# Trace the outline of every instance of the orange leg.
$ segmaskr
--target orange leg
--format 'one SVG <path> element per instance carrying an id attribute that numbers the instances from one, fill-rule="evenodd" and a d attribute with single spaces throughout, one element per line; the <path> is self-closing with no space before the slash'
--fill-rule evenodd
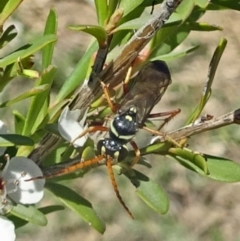
<path id="1" fill-rule="evenodd" d="M 112 167 L 112 159 L 111 157 L 107 157 L 106 163 L 108 171 L 111 181 L 113 187 L 117 197 L 119 201 L 122 205 L 123 207 L 130 216 L 133 220 L 134 218 L 132 214 L 124 202 L 122 198 L 118 189 L 116 181 L 114 175 Z"/>
<path id="2" fill-rule="evenodd" d="M 100 83 L 102 87 L 104 94 L 109 106 L 114 114 L 115 113 L 117 112 L 117 107 L 112 101 L 110 97 L 110 93 L 109 92 L 108 87 L 104 82 L 100 81 Z"/>
<path id="3" fill-rule="evenodd" d="M 123 83 L 123 90 L 124 94 L 127 94 L 129 91 L 127 87 L 128 84 L 131 77 L 133 67 L 131 66 L 130 66 L 126 75 L 125 79 Z"/>
<path id="4" fill-rule="evenodd" d="M 153 134 L 154 135 L 166 136 L 164 135 L 166 134 L 159 131 L 155 130 L 154 130 L 145 126 L 144 126 L 141 128 Z"/>
<path id="5" fill-rule="evenodd" d="M 158 117 L 169 116 L 162 121 L 164 121 L 160 126 L 158 129 L 158 130 L 162 129 L 165 124 L 166 124 L 178 114 L 182 111 L 179 109 L 171 111 L 167 112 L 164 112 L 151 114 L 147 117 L 152 118 L 156 118 Z"/>
<path id="6" fill-rule="evenodd" d="M 135 152 L 135 157 L 130 167 L 130 168 L 134 166 L 136 164 L 137 164 L 140 158 L 140 156 L 141 154 L 139 149 L 137 145 L 134 141 L 130 141 L 131 144 Z"/>
<path id="7" fill-rule="evenodd" d="M 63 167 L 63 168 L 56 171 L 54 171 L 54 169 L 52 174 L 49 170 L 49 174 L 46 174 L 42 176 L 35 177 L 25 180 L 26 181 L 30 181 L 34 180 L 39 179 L 51 178 L 64 175 L 77 170 L 78 169 L 82 169 L 89 166 L 94 166 L 92 165 L 99 163 L 102 159 L 103 161 L 104 156 L 102 155 L 98 156 L 95 157 L 95 158 L 81 162 L 76 163 L 69 166 Z M 57 166 L 56 164 L 55 168 Z M 62 163 L 61 165 L 63 165 Z M 52 167 L 54 167 L 53 165 Z"/>
<path id="8" fill-rule="evenodd" d="M 164 121 L 160 126 L 158 129 L 159 130 L 161 130 L 164 126 L 166 124 L 171 120 L 178 114 L 181 112 L 181 109 L 177 109 L 177 110 L 172 111 L 170 115 L 170 116 L 165 119 L 164 120 Z"/>

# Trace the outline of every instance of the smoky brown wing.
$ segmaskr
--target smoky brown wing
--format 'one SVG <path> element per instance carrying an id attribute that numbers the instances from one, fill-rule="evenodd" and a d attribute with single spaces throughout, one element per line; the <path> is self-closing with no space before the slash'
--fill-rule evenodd
<path id="1" fill-rule="evenodd" d="M 160 100 L 168 86 L 171 82 L 171 76 L 168 68 L 165 62 L 157 60 L 147 64 L 140 70 L 138 74 L 135 78 L 130 90 L 125 96 L 122 101 L 119 111 L 123 112 L 128 110 L 130 106 L 135 106 L 137 109 L 137 119 L 139 127 L 143 126 L 145 121 L 153 108 Z"/>

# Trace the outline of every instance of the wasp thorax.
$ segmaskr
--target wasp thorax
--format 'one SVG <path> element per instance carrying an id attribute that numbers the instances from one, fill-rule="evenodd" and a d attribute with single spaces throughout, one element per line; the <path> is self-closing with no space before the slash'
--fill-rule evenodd
<path id="1" fill-rule="evenodd" d="M 128 154 L 128 150 L 126 146 L 119 143 L 115 140 L 109 138 L 105 138 L 105 139 L 99 141 L 97 147 L 99 154 L 103 155 L 107 157 L 108 156 L 112 157 L 113 159 L 114 160 L 118 162 L 121 161 L 126 158 Z"/>
<path id="2" fill-rule="evenodd" d="M 127 110 L 127 111 L 116 116 L 111 123 L 110 128 L 110 137 L 116 139 L 120 142 L 122 143 L 126 143 L 130 141 L 136 133 L 137 131 L 137 112 L 135 107 L 132 107 Z"/>

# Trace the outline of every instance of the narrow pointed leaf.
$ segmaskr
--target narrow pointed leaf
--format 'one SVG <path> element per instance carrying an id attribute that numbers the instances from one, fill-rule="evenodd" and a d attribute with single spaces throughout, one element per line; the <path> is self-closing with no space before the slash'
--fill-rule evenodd
<path id="1" fill-rule="evenodd" d="M 55 11 L 51 9 L 46 22 L 44 33 L 44 35 L 54 34 L 55 36 L 57 33 L 57 15 Z M 52 61 L 53 53 L 56 42 L 51 42 L 53 43 L 49 44 L 43 48 L 42 55 L 42 70 L 46 69 L 51 63 Z"/>
<path id="2" fill-rule="evenodd" d="M 116 28 L 115 28 L 113 32 L 117 32 L 121 30 L 129 30 L 138 29 L 144 25 L 149 19 L 149 16 L 142 16 L 144 17 L 134 19 L 129 21 L 122 24 Z M 169 27 L 180 24 L 181 22 L 181 20 L 170 19 L 163 27 L 164 28 Z"/>
<path id="3" fill-rule="evenodd" d="M 215 25 L 203 22 L 190 22 L 186 23 L 186 28 L 189 28 L 189 30 L 196 31 L 222 31 L 223 29 L 223 28 L 217 25 Z"/>
<path id="4" fill-rule="evenodd" d="M 105 46 L 106 44 L 107 37 L 107 33 L 106 33 L 105 29 L 100 26 L 92 25 L 70 25 L 68 28 L 75 31 L 82 31 L 91 35 L 96 38 L 99 44 L 100 48 Z"/>
<path id="5" fill-rule="evenodd" d="M 15 134 L 1 134 L 0 137 L 0 146 L 9 146 L 20 145 L 33 146 L 34 144 L 33 140 L 26 136 L 19 135 Z"/>
<path id="6" fill-rule="evenodd" d="M 32 97 L 33 98 L 31 102 L 31 104 L 28 111 L 23 132 L 24 135 L 29 135 L 34 133 L 45 117 L 47 113 L 49 104 L 50 93 L 50 89 L 46 89 L 46 90 L 36 96 Z M 53 78 L 56 72 L 56 68 L 52 66 L 49 66 L 43 73 L 37 84 L 42 85 L 47 84 L 51 86 L 52 82 L 53 82 Z"/>
<path id="7" fill-rule="evenodd" d="M 0 108 L 1 108 L 13 105 L 14 104 L 28 98 L 36 95 L 40 93 L 41 93 L 49 88 L 49 85 L 45 84 L 46 85 L 40 85 L 42 86 L 35 87 L 28 91 L 18 96 L 17 97 L 10 100 L 6 101 L 2 103 L 0 103 Z"/>
<path id="8" fill-rule="evenodd" d="M 13 112 L 14 117 L 14 121 L 15 133 L 17 134 L 21 134 L 24 126 L 25 118 L 21 113 L 15 110 Z"/>
<path id="9" fill-rule="evenodd" d="M 0 60 L 0 67 L 4 67 L 13 63 L 18 62 L 16 61 L 20 58 L 23 59 L 37 52 L 47 45 L 56 41 L 57 39 L 58 38 L 54 35 L 46 35 L 44 36 L 43 36 L 34 41 L 27 49 L 22 49 L 15 52 L 1 59 Z"/>
<path id="10" fill-rule="evenodd" d="M 98 24 L 101 26 L 103 26 L 105 22 L 107 16 L 108 6 L 108 1 L 106 0 L 94 0 L 96 9 L 96 11 L 98 19 Z"/>
<path id="11" fill-rule="evenodd" d="M 0 17 L 0 26 L 3 26 L 5 21 L 8 19 L 15 10 L 21 3 L 24 0 L 1 0 L 0 3 L 0 10 L 1 8 Z"/>
<path id="12" fill-rule="evenodd" d="M 124 9 L 124 16 L 125 16 L 131 12 L 132 11 L 136 9 L 137 9 L 138 6 L 142 4 L 145 0 L 132 1 L 128 0 L 121 0 L 120 5 L 119 7 Z"/>
<path id="13" fill-rule="evenodd" d="M 201 113 L 207 102 L 210 97 L 211 93 L 211 89 L 215 74 L 219 63 L 226 46 L 227 42 L 228 41 L 224 38 L 221 38 L 217 47 L 214 52 L 213 56 L 209 65 L 209 69 L 206 83 L 205 87 L 204 87 L 202 96 L 199 104 L 195 111 L 194 111 L 190 117 L 187 122 L 187 124 L 193 123 L 201 114 Z"/>
<path id="14" fill-rule="evenodd" d="M 168 54 L 164 55 L 157 56 L 153 58 L 151 58 L 151 61 L 158 60 L 168 61 L 177 59 L 178 58 L 184 57 L 185 56 L 199 48 L 199 46 L 194 46 L 189 48 L 176 53 L 172 52 Z"/>
<path id="15" fill-rule="evenodd" d="M 86 77 L 89 65 L 91 65 L 91 58 L 93 54 L 97 49 L 98 47 L 97 42 L 93 42 L 95 43 L 92 43 L 88 50 L 85 53 L 73 71 L 64 83 L 57 96 L 56 97 L 55 103 L 57 103 L 61 100 L 62 100 L 71 94 L 76 88 L 82 84 Z"/>
<path id="16" fill-rule="evenodd" d="M 224 7 L 228 9 L 231 9 L 240 11 L 240 6 L 239 1 L 235 0 L 211 0 L 211 3 L 214 4 Z"/>

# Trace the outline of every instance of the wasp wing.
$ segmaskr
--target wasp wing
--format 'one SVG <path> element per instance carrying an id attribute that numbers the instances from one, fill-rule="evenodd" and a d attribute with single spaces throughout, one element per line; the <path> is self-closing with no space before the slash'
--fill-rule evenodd
<path id="1" fill-rule="evenodd" d="M 134 81 L 128 93 L 124 97 L 119 110 L 120 113 L 123 113 L 128 110 L 131 106 L 135 106 L 137 109 L 137 122 L 139 127 L 142 127 L 147 118 L 154 106 L 158 103 L 165 92 L 168 86 L 171 82 L 171 77 L 170 72 L 165 62 L 157 60 L 149 63 L 144 66 L 139 72 L 133 81 Z"/>

